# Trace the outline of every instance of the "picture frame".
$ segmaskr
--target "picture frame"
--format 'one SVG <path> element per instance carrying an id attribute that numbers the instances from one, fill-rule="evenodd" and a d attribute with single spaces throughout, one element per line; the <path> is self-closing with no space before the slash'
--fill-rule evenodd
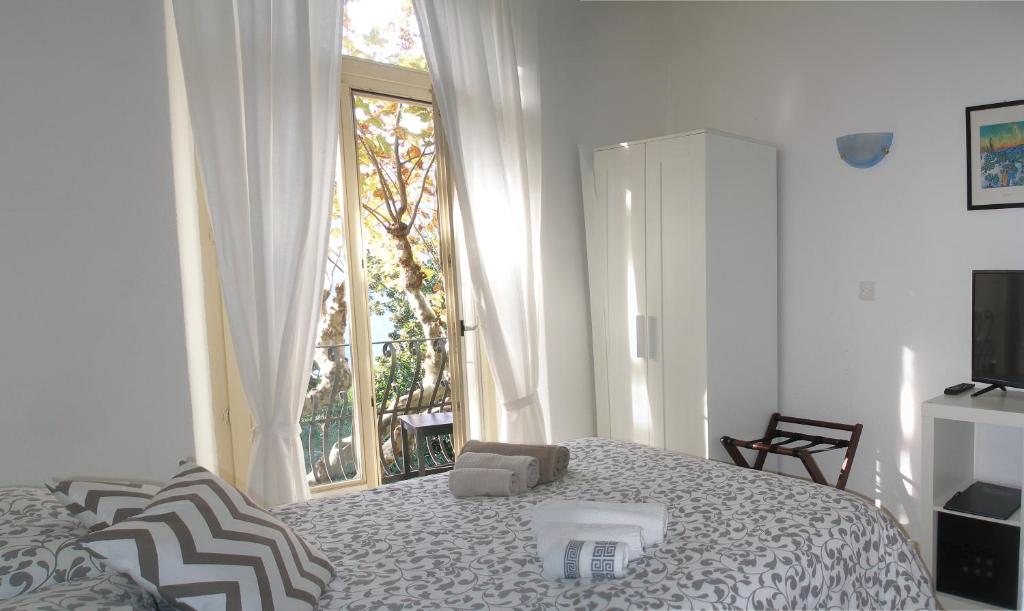
<path id="1" fill-rule="evenodd" d="M 1024 99 L 970 107 L 966 107 L 967 209 L 972 210 L 999 209 L 1024 207 Z"/>

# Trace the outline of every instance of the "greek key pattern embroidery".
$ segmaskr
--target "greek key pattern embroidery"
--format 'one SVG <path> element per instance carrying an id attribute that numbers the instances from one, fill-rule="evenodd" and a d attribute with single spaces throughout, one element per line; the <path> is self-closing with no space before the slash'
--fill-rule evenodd
<path id="1" fill-rule="evenodd" d="M 606 577 L 611 578 L 615 576 L 615 560 L 617 543 L 610 541 L 599 541 L 594 544 L 591 562 L 591 576 L 595 578 Z"/>
<path id="2" fill-rule="evenodd" d="M 564 574 L 565 578 L 574 579 L 580 577 L 580 559 L 583 545 L 583 541 L 577 540 L 571 540 L 566 547 L 564 559 Z"/>

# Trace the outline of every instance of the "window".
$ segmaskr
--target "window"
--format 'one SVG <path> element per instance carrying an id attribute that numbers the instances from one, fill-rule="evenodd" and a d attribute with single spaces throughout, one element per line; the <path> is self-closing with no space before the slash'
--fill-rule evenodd
<path id="1" fill-rule="evenodd" d="M 343 52 L 346 56 L 365 59 L 380 63 L 426 71 L 427 67 L 419 32 L 411 0 L 346 0 L 343 19 Z"/>
<path id="2" fill-rule="evenodd" d="M 300 427 L 308 483 L 316 492 L 338 487 L 357 489 L 403 479 L 420 467 L 414 438 L 406 457 L 397 420 L 403 415 L 427 412 L 453 412 L 453 433 L 431 439 L 422 450 L 426 470 L 450 463 L 465 426 L 462 385 L 464 367 L 472 368 L 474 389 L 489 382 L 477 373 L 485 358 L 476 339 L 464 349 L 458 311 L 467 303 L 461 298 L 453 244 L 454 232 L 429 76 L 411 0 L 347 0 L 344 13 L 340 135 L 330 233 L 319 324 Z M 214 395 L 226 407 L 216 438 L 237 485 L 245 488 L 251 445 L 251 420 L 218 299 L 207 303 L 210 346 Z M 206 279 L 208 294 L 220 295 L 211 231 L 204 230 L 204 267 L 214 271 Z"/>
<path id="3" fill-rule="evenodd" d="M 419 449 L 412 447 L 405 457 L 399 418 L 406 414 L 456 411 L 459 404 L 459 334 L 448 331 L 458 326 L 456 283 L 451 241 L 451 219 L 442 183 L 430 83 L 411 0 L 350 0 L 345 4 L 342 73 L 342 113 L 339 162 L 321 318 L 306 402 L 300 422 L 309 484 L 314 487 L 397 481 L 419 470 Z M 454 461 L 455 434 L 429 439 L 422 453 L 427 471 Z"/>

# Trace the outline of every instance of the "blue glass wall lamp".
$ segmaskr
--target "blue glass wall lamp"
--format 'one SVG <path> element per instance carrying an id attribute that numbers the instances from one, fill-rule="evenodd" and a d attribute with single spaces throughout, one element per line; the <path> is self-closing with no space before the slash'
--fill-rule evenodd
<path id="1" fill-rule="evenodd" d="M 860 133 L 844 135 L 835 140 L 840 157 L 850 166 L 861 169 L 874 166 L 889 154 L 894 136 L 893 132 L 877 132 L 873 133 Z"/>

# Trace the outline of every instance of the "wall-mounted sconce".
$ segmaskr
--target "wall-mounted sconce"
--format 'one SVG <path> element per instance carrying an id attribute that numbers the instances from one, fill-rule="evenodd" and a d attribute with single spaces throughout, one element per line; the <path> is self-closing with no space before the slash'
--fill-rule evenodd
<path id="1" fill-rule="evenodd" d="M 893 132 L 878 132 L 874 133 L 860 133 L 841 136 L 836 139 L 837 148 L 840 156 L 847 164 L 855 168 L 866 168 L 874 166 L 882 160 L 890 151 L 894 136 Z"/>

